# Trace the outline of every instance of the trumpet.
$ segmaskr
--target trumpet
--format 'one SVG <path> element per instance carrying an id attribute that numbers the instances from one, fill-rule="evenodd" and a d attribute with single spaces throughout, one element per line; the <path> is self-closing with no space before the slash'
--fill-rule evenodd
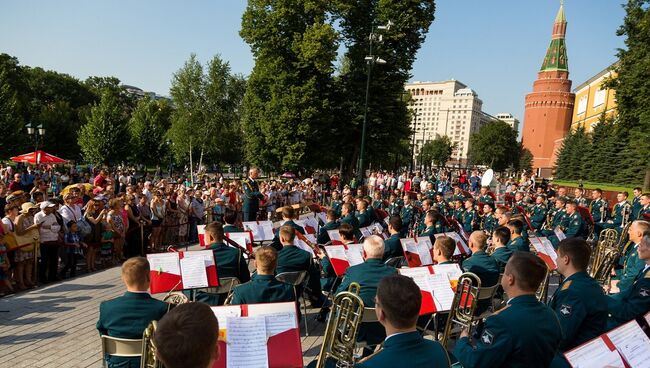
<path id="1" fill-rule="evenodd" d="M 326 364 L 327 359 L 335 359 L 337 367 L 352 367 L 354 364 L 354 350 L 356 346 L 356 339 L 360 325 L 363 320 L 364 308 L 363 300 L 359 296 L 360 284 L 352 282 L 347 291 L 341 292 L 334 297 L 318 359 L 316 365 L 317 368 L 324 368 Z"/>
<path id="2" fill-rule="evenodd" d="M 475 273 L 465 272 L 459 278 L 457 287 L 442 338 L 440 342 L 446 350 L 448 347 L 448 343 L 451 336 L 453 326 L 458 324 L 461 328 L 466 328 L 471 330 L 476 309 L 481 282 L 480 278 Z"/>

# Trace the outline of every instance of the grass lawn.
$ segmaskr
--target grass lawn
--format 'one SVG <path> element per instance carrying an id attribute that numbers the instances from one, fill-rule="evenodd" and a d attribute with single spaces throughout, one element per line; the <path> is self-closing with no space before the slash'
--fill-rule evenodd
<path id="1" fill-rule="evenodd" d="M 601 183 L 583 182 L 583 187 L 586 189 L 594 189 L 599 188 L 604 191 L 627 192 L 629 196 L 633 196 L 633 186 L 625 186 L 608 183 Z M 565 186 L 578 187 L 579 183 L 580 182 L 574 181 L 553 180 L 552 183 L 560 186 Z"/>

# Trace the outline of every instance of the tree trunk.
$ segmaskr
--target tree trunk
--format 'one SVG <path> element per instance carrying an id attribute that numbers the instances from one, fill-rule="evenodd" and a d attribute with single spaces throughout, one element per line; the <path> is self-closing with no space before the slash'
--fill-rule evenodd
<path id="1" fill-rule="evenodd" d="M 644 186 L 644 192 L 646 192 L 650 191 L 650 167 L 647 167 L 646 170 L 643 188 Z"/>

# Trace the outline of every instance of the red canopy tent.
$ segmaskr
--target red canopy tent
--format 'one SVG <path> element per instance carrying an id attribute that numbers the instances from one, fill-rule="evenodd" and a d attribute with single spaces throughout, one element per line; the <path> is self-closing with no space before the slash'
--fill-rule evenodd
<path id="1" fill-rule="evenodd" d="M 10 159 L 15 162 L 29 163 L 32 164 L 60 164 L 67 163 L 67 160 L 62 159 L 58 157 L 47 153 L 41 150 L 37 150 L 37 151 L 13 157 Z"/>

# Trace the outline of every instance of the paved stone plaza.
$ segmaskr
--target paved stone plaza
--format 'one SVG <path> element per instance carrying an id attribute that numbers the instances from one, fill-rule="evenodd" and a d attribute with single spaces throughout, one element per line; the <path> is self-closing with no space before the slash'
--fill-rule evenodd
<path id="1" fill-rule="evenodd" d="M 101 367 L 101 348 L 99 336 L 95 326 L 98 316 L 100 302 L 121 295 L 125 290 L 120 278 L 120 267 L 115 267 L 110 269 L 16 295 L 0 298 L 0 367 Z M 310 336 L 302 338 L 305 365 L 311 361 L 319 352 L 324 324 L 316 322 L 313 317 L 317 310 L 310 310 L 309 320 Z"/>

